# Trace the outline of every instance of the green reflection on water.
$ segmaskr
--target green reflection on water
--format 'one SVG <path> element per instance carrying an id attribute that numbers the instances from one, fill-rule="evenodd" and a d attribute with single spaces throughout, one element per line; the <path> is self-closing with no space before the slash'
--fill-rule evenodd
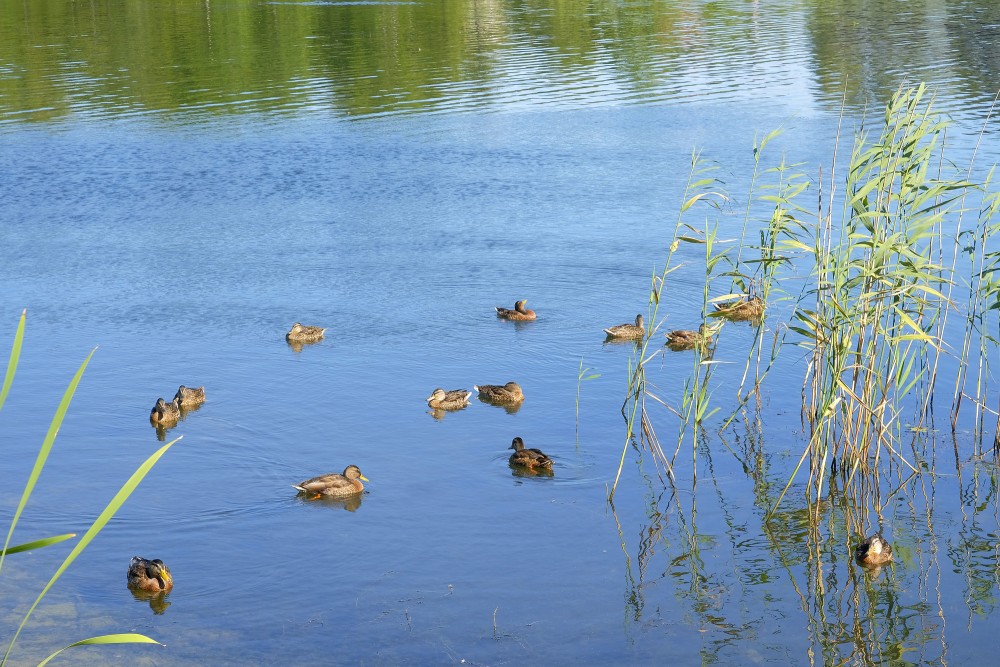
<path id="1" fill-rule="evenodd" d="M 209 0 L 145 3 L 109 0 L 85 3 L 9 3 L 0 16 L 0 120 L 50 121 L 78 114 L 171 113 L 218 115 L 246 112 L 308 110 L 348 116 L 546 104 L 604 104 L 746 96 L 815 95 L 834 107 L 846 91 L 849 104 L 883 100 L 899 83 L 902 72 L 920 70 L 922 80 L 944 79 L 968 97 L 991 97 L 999 54 L 989 26 L 1000 23 L 1000 9 L 981 2 L 919 4 L 900 14 L 895 2 L 824 3 L 820 2 L 590 2 L 585 0 L 434 2 L 220 2 Z"/>

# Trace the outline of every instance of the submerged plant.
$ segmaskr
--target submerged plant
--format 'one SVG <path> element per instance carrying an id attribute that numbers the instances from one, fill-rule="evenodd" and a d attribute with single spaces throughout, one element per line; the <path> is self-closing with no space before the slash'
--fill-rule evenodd
<path id="1" fill-rule="evenodd" d="M 0 571 L 6 555 L 49 546 L 73 538 L 76 534 L 63 534 L 11 546 L 11 540 L 20 517 L 36 485 L 73 396 L 94 351 L 92 350 L 75 373 L 60 402 L 40 449 L 17 508 L 12 518 L 3 547 L 0 551 Z M 38 605 L 60 577 L 115 514 L 154 465 L 180 437 L 163 446 L 145 460 L 115 495 L 62 562 L 23 617 L 0 661 L 0 667 L 6 664 L 19 636 Z M 72 647 L 90 645 L 140 643 L 160 643 L 144 635 L 136 633 L 122 633 L 93 637 L 76 642 L 53 653 L 40 663 L 39 667 L 46 664 L 65 650 Z M 1 410 L 13 382 L 22 344 L 26 317 L 26 310 L 20 318 L 0 395 Z"/>

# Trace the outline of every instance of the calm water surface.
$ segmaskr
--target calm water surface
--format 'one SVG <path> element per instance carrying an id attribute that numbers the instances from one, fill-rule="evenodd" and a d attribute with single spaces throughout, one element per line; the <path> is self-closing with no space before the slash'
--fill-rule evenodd
<path id="1" fill-rule="evenodd" d="M 61 645 L 96 634 L 139 630 L 167 646 L 74 649 L 71 664 L 651 664 L 696 662 L 790 664 L 962 664 L 993 650 L 998 630 L 997 477 L 994 465 L 975 464 L 968 424 L 954 450 L 943 424 L 934 475 L 897 479 L 881 493 L 883 528 L 892 540 L 898 563 L 873 577 L 853 566 L 846 516 L 870 516 L 834 487 L 820 506 L 807 506 L 795 486 L 772 522 L 763 522 L 805 446 L 797 409 L 803 362 L 793 350 L 772 373 L 758 413 L 681 451 L 677 485 L 664 487 L 647 455 L 629 448 L 614 505 L 606 500 L 626 440 L 622 414 L 632 346 L 605 344 L 602 329 L 646 312 L 650 275 L 663 259 L 695 148 L 716 163 L 734 203 L 712 215 L 730 237 L 738 232 L 757 136 L 784 127 L 763 158 L 768 167 L 785 157 L 813 176 L 831 163 L 842 99 L 848 134 L 904 81 L 928 81 L 955 126 L 951 141 L 967 156 L 1000 83 L 1000 10 L 993 3 L 643 2 L 352 2 L 6 3 L 0 25 L 0 348 L 9 346 L 22 307 L 29 309 L 25 347 L 12 393 L 0 416 L 0 524 L 6 527 L 61 393 L 90 348 L 98 347 L 13 542 L 85 528 L 124 480 L 166 438 L 184 436 L 48 596 L 18 642 L 14 664 L 33 664 Z M 62 546 L 8 558 L 0 580 L 0 638 L 6 638 L 67 551 Z M 432 389 L 519 381 L 527 398 L 515 414 L 480 402 L 436 420 L 423 401 Z M 358 503 L 303 502 L 289 484 L 353 463 L 372 481 Z M 671 285 L 663 328 L 694 327 L 702 307 L 700 249 L 689 248 Z M 127 562 L 134 553 L 165 560 L 177 585 L 160 605 L 134 599 L 124 585 Z M 182 384 L 207 386 L 208 402 L 164 435 L 148 425 L 148 409 Z M 739 362 L 719 371 L 718 403 L 726 410 L 754 330 L 729 326 L 715 356 Z M 506 464 L 516 434 L 556 459 L 554 477 L 519 477 Z M 691 365 L 689 355 L 667 355 L 656 369 L 657 391 L 675 404 Z M 282 337 L 294 321 L 330 327 L 325 340 L 296 351 Z M 539 312 L 538 321 L 519 325 L 496 320 L 493 309 L 519 298 Z M 980 148 L 980 165 L 996 160 L 993 122 Z M 601 376 L 578 383 L 580 364 Z"/>

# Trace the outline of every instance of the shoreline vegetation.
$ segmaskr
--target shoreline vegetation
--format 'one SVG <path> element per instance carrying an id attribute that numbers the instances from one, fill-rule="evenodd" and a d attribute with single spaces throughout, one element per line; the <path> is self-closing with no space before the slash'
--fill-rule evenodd
<path id="1" fill-rule="evenodd" d="M 1000 449 L 1000 423 L 989 383 L 1000 299 L 1000 278 L 995 275 L 1000 255 L 994 240 L 1000 196 L 993 188 L 991 169 L 983 182 L 970 181 L 976 155 L 962 168 L 947 156 L 947 123 L 934 112 L 932 95 L 921 85 L 896 91 L 876 129 L 866 119 L 854 137 L 847 166 L 840 167 L 836 153 L 828 177 L 811 181 L 798 165 L 784 162 L 762 172 L 761 155 L 778 132 L 771 132 L 753 147 L 755 164 L 739 239 L 721 239 L 717 217 L 731 200 L 700 153 L 692 154 L 691 170 L 662 269 L 651 278 L 648 320 L 653 323 L 630 362 L 630 382 L 623 408 L 627 431 L 618 470 L 608 495 L 613 500 L 629 446 L 652 453 L 662 479 L 672 484 L 678 473 L 678 456 L 685 442 L 692 443 L 692 465 L 696 463 L 699 433 L 718 410 L 729 410 L 720 432 L 745 416 L 751 400 L 759 403 L 767 375 L 789 343 L 805 353 L 801 389 L 801 419 L 809 440 L 795 469 L 767 514 L 769 519 L 800 473 L 808 477 L 803 489 L 809 502 L 817 502 L 837 474 L 843 492 L 864 495 L 871 489 L 867 476 L 919 474 L 935 466 L 924 435 L 934 422 L 935 408 L 948 384 L 952 400 L 948 412 L 956 454 L 959 413 L 974 411 L 976 457 Z M 712 382 L 718 337 L 693 349 L 692 370 L 676 403 L 656 392 L 650 362 L 668 352 L 661 347 L 661 292 L 680 265 L 671 260 L 680 244 L 695 244 L 704 249 L 703 323 L 719 326 L 724 337 L 732 304 L 762 301 L 766 313 L 752 324 L 756 335 L 742 362 L 743 372 L 735 398 Z M 672 452 L 662 436 L 662 412 L 673 416 L 678 430 Z M 957 369 L 954 378 L 941 374 L 945 356 Z M 711 214 L 701 222 L 693 221 L 706 207 Z M 803 203 L 814 196 L 815 211 Z M 885 500 L 872 509 L 879 516 Z"/>

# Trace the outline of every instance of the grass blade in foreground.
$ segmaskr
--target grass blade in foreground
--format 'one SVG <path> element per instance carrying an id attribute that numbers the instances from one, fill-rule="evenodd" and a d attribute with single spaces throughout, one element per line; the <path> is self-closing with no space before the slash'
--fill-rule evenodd
<path id="1" fill-rule="evenodd" d="M 104 509 L 50 579 L 24 617 L 12 639 L 3 658 L 0 662 L 0 667 L 5 663 L 17 639 L 36 607 L 59 578 L 114 515 L 152 468 L 171 446 L 181 439 L 180 437 L 163 446 L 148 458 L 125 483 Z"/>
<path id="2" fill-rule="evenodd" d="M 48 457 L 55 439 L 67 412 L 70 403 L 85 369 L 97 348 L 93 349 L 88 355 L 73 377 L 62 398 L 41 447 L 17 508 L 11 522 L 9 530 L 0 554 L 0 570 L 2 570 L 5 552 L 10 543 L 14 530 L 35 486 Z M 19 340 L 15 340 L 15 345 L 19 351 Z M 22 316 L 21 326 L 24 321 Z"/>
<path id="3" fill-rule="evenodd" d="M 16 332 L 3 384 L 0 390 L 0 408 L 1 410 L 11 387 L 19 359 L 23 338 L 26 316 L 26 308 L 22 312 Z"/>
<path id="4" fill-rule="evenodd" d="M 150 638 L 140 634 L 134 633 L 123 633 L 121 634 L 115 634 L 98 636 L 79 641 L 69 645 L 55 652 L 39 663 L 37 667 L 43 667 L 50 661 L 64 651 L 70 648 L 88 645 L 123 644 L 134 643 L 151 643 L 161 645 L 160 643 Z"/>
<path id="5" fill-rule="evenodd" d="M 12 554 L 31 550 L 59 543 L 77 536 L 75 532 L 41 539 L 26 543 L 9 547 L 0 551 L 0 554 Z"/>

